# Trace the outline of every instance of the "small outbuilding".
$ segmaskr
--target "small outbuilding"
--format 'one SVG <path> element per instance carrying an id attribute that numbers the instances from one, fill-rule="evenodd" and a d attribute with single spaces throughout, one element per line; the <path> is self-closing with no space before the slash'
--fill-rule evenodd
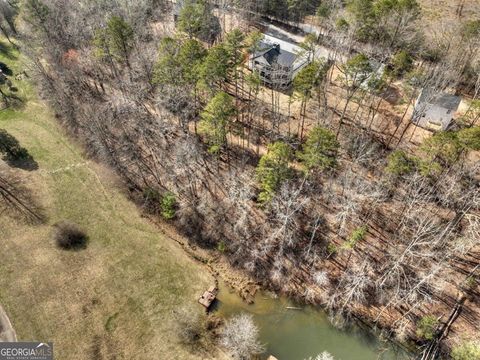
<path id="1" fill-rule="evenodd" d="M 214 286 L 212 286 L 207 289 L 199 299 L 198 302 L 202 305 L 208 310 L 211 305 L 214 301 L 218 292 L 218 289 Z"/>
<path id="2" fill-rule="evenodd" d="M 420 94 L 416 101 L 412 118 L 412 122 L 422 127 L 432 130 L 447 130 L 449 127 L 460 104 L 461 100 L 459 96 L 454 95 L 443 92 L 437 92 L 431 89 L 423 88 Z"/>

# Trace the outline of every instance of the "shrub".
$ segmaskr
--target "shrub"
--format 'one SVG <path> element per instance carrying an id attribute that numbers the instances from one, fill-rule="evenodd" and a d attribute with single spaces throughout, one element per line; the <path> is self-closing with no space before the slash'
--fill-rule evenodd
<path id="1" fill-rule="evenodd" d="M 67 221 L 62 221 L 54 225 L 55 231 L 54 235 L 55 241 L 58 247 L 67 250 L 72 250 L 83 249 L 87 247 L 88 237 L 84 230 L 83 230 L 77 225 L 71 222 Z"/>
<path id="2" fill-rule="evenodd" d="M 347 31 L 349 27 L 349 24 L 346 19 L 341 17 L 337 19 L 335 25 L 337 30 L 342 31 Z"/>
<path id="3" fill-rule="evenodd" d="M 161 200 L 161 213 L 164 218 L 168 220 L 172 219 L 175 217 L 176 211 L 176 204 L 177 206 L 175 194 L 171 192 L 166 192 L 163 196 Z"/>
<path id="4" fill-rule="evenodd" d="M 223 318 L 214 314 L 209 314 L 206 316 L 188 307 L 182 307 L 173 311 L 173 316 L 175 321 L 174 330 L 181 343 L 190 347 L 192 351 L 196 352 L 211 349 L 213 343 L 220 335 L 221 328 L 223 324 Z"/>
<path id="5" fill-rule="evenodd" d="M 226 245 L 224 241 L 220 241 L 217 246 L 218 251 L 223 252 L 221 253 L 225 252 L 226 248 Z"/>
<path id="6" fill-rule="evenodd" d="M 417 322 L 417 329 L 416 333 L 418 337 L 427 340 L 431 340 L 434 338 L 436 327 L 437 329 L 438 321 L 436 317 L 431 315 L 428 315 L 423 317 Z"/>
<path id="7" fill-rule="evenodd" d="M 392 70 L 392 74 L 396 77 L 400 77 L 412 70 L 413 65 L 413 61 L 412 57 L 408 54 L 408 52 L 402 50 L 402 51 L 397 52 L 392 58 L 391 62 Z"/>
<path id="8" fill-rule="evenodd" d="M 458 138 L 462 146 L 469 150 L 479 151 L 480 149 L 480 126 L 475 126 L 477 127 L 466 128 L 461 130 L 457 132 Z"/>
<path id="9" fill-rule="evenodd" d="M 319 18 L 327 19 L 330 15 L 332 10 L 329 4 L 323 3 L 321 3 L 317 9 L 316 14 Z"/>
<path id="10" fill-rule="evenodd" d="M 411 157 L 405 152 L 400 150 L 396 150 L 389 155 L 388 160 L 388 164 L 385 170 L 387 173 L 398 176 L 407 175 L 415 170 L 415 162 L 412 157 Z"/>
<path id="11" fill-rule="evenodd" d="M 350 250 L 354 248 L 358 242 L 364 239 L 367 233 L 367 226 L 363 226 L 359 227 L 354 230 L 348 239 L 342 246 L 343 250 L 344 249 Z"/>
<path id="12" fill-rule="evenodd" d="M 465 342 L 457 346 L 453 347 L 451 354 L 452 360 L 475 360 L 480 359 L 480 344 L 473 342 Z"/>
<path id="13" fill-rule="evenodd" d="M 335 254 L 338 250 L 335 244 L 333 243 L 328 243 L 327 247 L 327 251 L 329 255 L 331 255 Z"/>

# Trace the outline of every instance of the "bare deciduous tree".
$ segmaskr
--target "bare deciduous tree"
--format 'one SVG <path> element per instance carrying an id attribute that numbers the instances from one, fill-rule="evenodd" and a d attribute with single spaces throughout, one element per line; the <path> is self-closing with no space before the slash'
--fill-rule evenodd
<path id="1" fill-rule="evenodd" d="M 221 343 L 232 355 L 234 359 L 243 360 L 248 360 L 254 355 L 258 355 L 264 351 L 264 347 L 258 340 L 258 328 L 254 323 L 251 315 L 243 314 L 235 316 L 226 322 L 225 327 L 222 333 Z"/>

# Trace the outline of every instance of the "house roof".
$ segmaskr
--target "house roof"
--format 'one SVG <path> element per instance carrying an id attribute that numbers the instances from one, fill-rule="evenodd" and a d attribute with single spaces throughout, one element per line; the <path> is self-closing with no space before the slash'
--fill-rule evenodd
<path id="1" fill-rule="evenodd" d="M 267 62 L 271 65 L 274 63 L 276 63 L 282 66 L 290 66 L 294 63 L 297 58 L 297 55 L 291 52 L 282 49 L 279 44 L 272 44 L 262 41 L 261 41 L 259 45 L 259 50 L 254 54 L 253 58 L 257 58 L 263 56 Z"/>
<path id="2" fill-rule="evenodd" d="M 436 93 L 433 89 L 429 89 L 425 88 L 422 91 L 418 99 L 418 104 L 425 103 L 431 104 L 448 110 L 455 111 L 457 110 L 461 101 L 461 97 L 453 95 L 446 93 L 439 93 L 441 92 Z"/>

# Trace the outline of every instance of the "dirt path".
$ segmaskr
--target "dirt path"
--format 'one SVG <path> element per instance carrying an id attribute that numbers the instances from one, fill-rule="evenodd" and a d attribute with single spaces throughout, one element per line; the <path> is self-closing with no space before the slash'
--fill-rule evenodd
<path id="1" fill-rule="evenodd" d="M 6 313 L 1 305 L 0 306 L 0 342 L 16 342 L 17 340 L 16 334 L 10 321 Z"/>

